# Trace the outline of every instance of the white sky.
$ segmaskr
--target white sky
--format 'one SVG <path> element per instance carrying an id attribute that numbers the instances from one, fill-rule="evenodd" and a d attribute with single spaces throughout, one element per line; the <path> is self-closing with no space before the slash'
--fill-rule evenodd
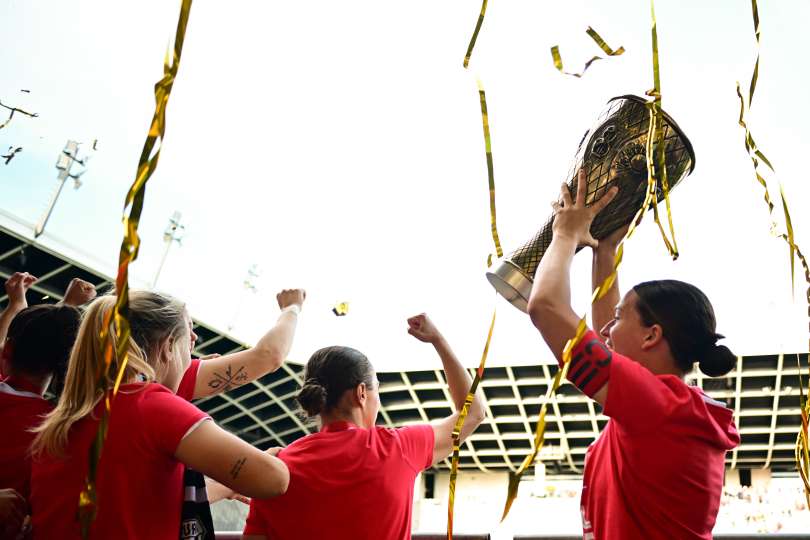
<path id="1" fill-rule="evenodd" d="M 182 247 L 172 248 L 158 287 L 187 301 L 193 315 L 250 343 L 276 319 L 275 292 L 284 287 L 305 287 L 309 293 L 291 359 L 303 363 L 317 347 L 342 343 L 360 348 L 381 371 L 439 367 L 431 349 L 406 335 L 405 317 L 425 310 L 433 317 L 468 366 L 478 363 L 493 306 L 499 309 L 489 364 L 496 365 L 550 362 L 552 357 L 525 315 L 498 299 L 484 277 L 486 256 L 491 250 L 486 169 L 475 75 L 481 76 L 487 91 L 496 179 L 499 234 L 507 252 L 525 242 L 545 220 L 582 135 L 611 96 L 645 92 L 652 84 L 647 0 L 542 2 L 492 0 L 468 72 L 460 66 L 480 8 L 480 0 L 387 2 L 373 1 L 194 2 L 179 77 L 169 105 L 167 135 L 158 169 L 149 184 L 141 230 L 144 245 L 131 273 L 141 284 L 152 281 L 164 249 L 162 233 L 173 211 L 181 211 L 188 230 Z M 7 167 L 0 164 L 0 209 L 36 223 L 56 185 L 54 164 L 67 139 L 99 143 L 79 191 L 65 190 L 46 230 L 84 253 L 77 258 L 112 274 L 122 234 L 120 215 L 154 107 L 153 84 L 161 76 L 164 51 L 174 32 L 179 2 L 75 0 L 48 2 L 0 1 L 0 101 L 41 115 L 36 120 L 18 115 L 0 134 L 0 147 L 25 147 Z M 736 79 L 747 87 L 755 55 L 749 0 L 700 1 L 657 2 L 664 107 L 690 136 L 697 154 L 696 169 L 671 198 L 681 259 L 671 262 L 651 218 L 627 246 L 622 283 L 670 277 L 694 282 L 711 297 L 728 344 L 738 354 L 805 351 L 808 336 L 803 281 L 797 280 L 796 303 L 791 300 L 787 248 L 770 235 L 766 210 L 737 126 Z M 810 146 L 806 58 L 810 2 L 760 2 L 763 44 L 759 86 L 750 123 L 755 138 L 776 167 L 787 193 L 800 245 L 810 246 L 806 157 Z M 553 67 L 548 48 L 559 43 L 567 70 L 578 70 L 598 49 L 583 32 L 591 24 L 614 48 L 624 45 L 625 55 L 595 63 L 582 80 L 561 76 Z M 577 310 L 587 310 L 590 255 L 577 256 L 574 281 Z M 242 283 L 252 263 L 262 270 L 256 295 L 244 292 Z M 350 301 L 350 315 L 338 319 L 329 310 L 337 302 Z"/>

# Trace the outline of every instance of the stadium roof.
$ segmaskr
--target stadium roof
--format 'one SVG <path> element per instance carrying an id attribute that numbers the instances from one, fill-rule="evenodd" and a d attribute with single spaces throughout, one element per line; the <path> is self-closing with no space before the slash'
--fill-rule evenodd
<path id="1" fill-rule="evenodd" d="M 729 466 L 739 468 L 767 468 L 782 471 L 795 470 L 793 458 L 796 435 L 800 422 L 798 360 L 807 374 L 807 354 L 773 354 L 739 357 L 736 368 L 726 377 L 711 380 L 693 374 L 689 380 L 732 409 L 742 436 L 742 444 L 728 455 Z M 542 398 L 556 371 L 556 365 L 496 367 L 486 369 L 482 385 L 487 401 L 487 419 L 464 445 L 461 456 L 461 467 L 487 471 L 516 469 L 530 448 Z M 196 404 L 210 414 L 220 425 L 259 447 L 286 445 L 316 428 L 297 417 L 294 397 L 301 382 L 302 365 L 287 362 L 278 371 L 226 394 L 199 400 Z M 40 278 L 29 292 L 29 303 L 57 301 L 72 277 L 79 277 L 93 283 L 100 290 L 110 288 L 113 279 L 102 272 L 78 263 L 49 246 L 44 247 L 18 231 L 0 226 L 0 277 L 6 279 L 15 271 L 28 271 Z M 567 383 L 560 390 L 547 415 L 546 446 L 540 455 L 551 474 L 581 473 L 586 449 L 608 421 L 597 406 Z M 391 427 L 433 420 L 451 414 L 450 397 L 440 370 L 379 373 L 382 407 L 379 421 Z M 216 329 L 195 319 L 195 331 L 199 336 L 195 353 L 200 355 L 235 352 L 246 346 Z"/>

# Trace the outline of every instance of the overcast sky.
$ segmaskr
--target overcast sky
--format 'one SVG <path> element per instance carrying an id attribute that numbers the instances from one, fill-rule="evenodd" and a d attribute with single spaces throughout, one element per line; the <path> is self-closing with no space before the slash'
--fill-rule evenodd
<path id="1" fill-rule="evenodd" d="M 173 211 L 181 211 L 187 230 L 182 247 L 173 246 L 157 287 L 186 300 L 192 315 L 251 343 L 276 319 L 275 292 L 284 287 L 306 287 L 308 296 L 291 359 L 302 363 L 318 347 L 346 343 L 367 353 L 377 368 L 396 370 L 439 367 L 430 349 L 406 335 L 406 317 L 424 310 L 433 317 L 468 366 L 478 363 L 493 306 L 499 306 L 490 365 L 548 363 L 552 357 L 526 316 L 496 297 L 483 275 L 491 251 L 486 164 L 475 76 L 481 77 L 487 91 L 496 181 L 499 232 L 507 253 L 527 240 L 546 219 L 582 136 L 610 97 L 631 93 L 642 95 L 652 84 L 648 1 L 638 0 L 545 2 L 492 0 L 468 71 L 461 64 L 481 1 L 195 1 L 179 74 L 169 106 L 165 143 L 157 173 L 150 179 L 141 230 L 144 245 L 132 271 L 136 283 L 152 281 L 164 251 L 162 234 Z M 1 0 L 0 101 L 39 114 L 36 120 L 19 115 L 0 133 L 0 147 L 24 147 L 8 166 L 0 164 L 0 209 L 35 224 L 57 184 L 54 161 L 68 139 L 82 141 L 82 155 L 92 154 L 80 190 L 65 190 L 46 230 L 79 260 L 112 274 L 122 234 L 120 215 L 154 108 L 153 85 L 161 77 L 163 55 L 175 28 L 179 2 L 75 0 L 48 2 Z M 697 1 L 658 1 L 663 105 L 690 137 L 696 152 L 696 170 L 671 196 L 681 259 L 672 263 L 650 218 L 627 246 L 622 284 L 665 277 L 694 282 L 711 297 L 728 344 L 738 354 L 806 351 L 808 336 L 803 282 L 798 280 L 793 303 L 786 246 L 770 235 L 768 214 L 737 124 L 736 80 L 747 86 L 756 53 L 749 0 Z M 799 242 L 810 252 L 807 157 L 810 147 L 806 51 L 810 50 L 810 2 L 761 2 L 762 56 L 759 87 L 749 121 L 755 138 L 775 166 L 788 197 Z M 567 70 L 578 70 L 598 49 L 583 31 L 590 25 L 625 55 L 596 63 L 581 80 L 560 75 L 553 67 L 548 48 L 559 43 Z M 576 309 L 588 310 L 590 254 L 585 250 L 576 258 L 574 278 Z M 242 283 L 253 263 L 261 269 L 257 294 L 246 292 Z M 348 317 L 334 317 L 331 307 L 342 300 L 351 303 Z"/>

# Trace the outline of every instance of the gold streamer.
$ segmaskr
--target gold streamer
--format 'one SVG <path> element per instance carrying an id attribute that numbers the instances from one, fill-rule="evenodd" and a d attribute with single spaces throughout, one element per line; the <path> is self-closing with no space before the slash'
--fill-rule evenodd
<path id="1" fill-rule="evenodd" d="M 349 309 L 349 302 L 341 302 L 332 307 L 332 312 L 337 316 L 347 316 Z"/>
<path id="2" fill-rule="evenodd" d="M 479 94 L 485 143 L 486 158 L 488 178 L 491 225 L 491 232 L 496 251 L 497 257 L 502 257 L 503 253 L 497 229 L 496 217 L 495 194 L 494 171 L 487 106 L 485 92 L 482 84 L 480 80 L 477 81 Z M 492 257 L 492 253 L 488 257 L 487 265 L 491 267 Z"/>
<path id="3" fill-rule="evenodd" d="M 666 159 L 663 114 L 661 100 L 660 71 L 657 28 L 654 6 L 654 0 L 650 0 L 651 14 L 651 33 L 654 88 L 646 93 L 653 100 L 647 103 L 651 116 L 655 116 L 655 122 L 652 123 L 647 135 L 646 156 L 648 176 L 648 180 L 654 184 L 658 184 L 655 175 L 656 163 L 660 170 L 662 190 L 664 195 L 670 233 L 672 237 L 671 243 L 668 238 L 659 218 L 657 197 L 653 197 L 651 201 L 653 206 L 654 220 L 658 226 L 667 250 L 674 261 L 679 255 L 675 235 L 669 198 L 668 178 L 665 160 Z M 655 139 L 659 141 L 654 153 L 653 151 Z"/>
<path id="4" fill-rule="evenodd" d="M 744 141 L 745 147 L 752 162 L 756 180 L 762 187 L 770 221 L 771 233 L 777 229 L 773 215 L 774 205 L 771 199 L 766 181 L 760 173 L 759 168 L 760 160 L 771 172 L 775 172 L 773 165 L 759 149 L 754 140 L 745 119 L 746 109 L 750 111 L 758 79 L 761 39 L 760 22 L 756 0 L 751 0 L 753 22 L 757 53 L 749 88 L 747 107 L 738 81 L 736 87 L 737 95 L 740 101 L 740 114 L 738 123 L 745 131 Z M 810 402 L 804 392 L 800 361 L 799 363 L 799 374 L 801 421 L 796 443 L 795 456 L 798 471 L 802 480 L 806 499 L 810 508 L 810 436 L 807 431 L 810 417 Z M 810 269 L 806 260 L 796 241 L 787 201 L 783 188 L 780 182 L 780 197 L 785 220 L 786 233 L 776 235 L 788 244 L 791 270 L 791 288 L 795 282 L 795 258 L 798 257 L 805 273 L 805 279 L 808 285 L 806 296 L 808 307 L 808 317 L 810 321 Z M 810 385 L 810 367 L 808 373 L 808 385 Z"/>
<path id="5" fill-rule="evenodd" d="M 526 457 L 517 471 L 509 475 L 507 498 L 501 519 L 501 522 L 506 518 L 517 495 L 520 480 L 525 472 L 533 463 L 544 443 L 544 437 L 546 425 L 546 416 L 548 404 L 555 394 L 561 383 L 562 378 L 568 375 L 569 362 L 564 362 L 562 367 L 558 370 L 551 385 L 548 389 L 540 410 L 534 440 L 533 451 Z M 584 334 L 586 326 L 582 320 L 579 326 Z"/>
<path id="6" fill-rule="evenodd" d="M 593 292 L 591 302 L 596 302 L 605 296 L 616 281 L 618 269 L 623 259 L 624 245 L 642 221 L 650 204 L 655 208 L 656 179 L 653 159 L 660 155 L 663 160 L 663 138 L 659 139 L 657 151 L 655 151 L 655 139 L 663 136 L 663 119 L 660 106 L 661 99 L 656 24 L 653 0 L 651 2 L 654 88 L 646 93 L 654 99 L 646 104 L 650 110 L 650 114 L 646 148 L 648 180 L 644 201 L 631 222 L 627 232 L 618 245 L 614 259 L 613 270 Z M 543 445 L 546 425 L 545 419 L 548 402 L 552 399 L 568 370 L 572 352 L 587 331 L 586 320 L 584 316 L 579 322 L 574 336 L 566 342 L 562 355 L 562 364 L 547 392 L 540 411 L 535 434 L 533 451 L 525 458 L 518 471 L 510 474 L 507 496 L 501 521 L 506 518 L 517 495 L 521 477 L 530 468 Z M 677 256 L 677 247 L 673 248 L 655 216 L 667 247 Z M 665 164 L 661 161 L 659 167 L 665 171 Z M 667 187 L 664 183 L 664 193 L 667 194 Z M 662 183 L 667 180 L 663 176 Z"/>
<path id="7" fill-rule="evenodd" d="M 80 521 L 83 538 L 87 538 L 96 512 L 97 495 L 95 485 L 97 468 L 106 435 L 112 400 L 117 393 L 126 367 L 128 342 L 130 338 L 128 288 L 128 265 L 137 258 L 140 241 L 138 227 L 145 196 L 145 186 L 157 166 L 165 130 L 165 114 L 172 87 L 178 71 L 192 0 L 182 0 L 181 8 L 175 36 L 173 57 L 170 63 L 168 49 L 164 61 L 164 75 L 154 86 L 156 105 L 152 120 L 139 162 L 135 179 L 125 199 L 123 220 L 125 227 L 125 234 L 120 248 L 118 272 L 116 282 L 117 299 L 114 308 L 106 315 L 100 336 L 103 346 L 104 365 L 97 377 L 106 385 L 114 354 L 120 365 L 112 391 L 108 391 L 105 396 L 106 407 L 90 451 L 88 473 L 84 488 L 80 494 L 78 516 Z"/>
<path id="8" fill-rule="evenodd" d="M 799 367 L 799 374 L 801 425 L 797 438 L 795 450 L 795 457 L 798 471 L 802 480 L 808 507 L 810 507 L 810 437 L 808 434 L 808 427 L 810 416 L 810 401 L 804 391 L 801 372 L 801 365 L 799 356 L 797 354 L 797 363 Z M 808 369 L 808 384 L 810 384 L 810 366 Z M 810 293 L 808 296 L 808 302 L 810 302 Z"/>
<path id="9" fill-rule="evenodd" d="M 453 431 L 453 451 L 451 463 L 449 486 L 447 539 L 452 540 L 453 530 L 453 521 L 455 494 L 458 472 L 460 445 L 459 441 L 460 433 L 466 419 L 476 391 L 482 377 L 495 323 L 495 309 L 493 314 L 483 354 L 477 371 Z M 485 92 L 482 83 L 478 80 L 478 86 L 482 117 L 487 164 L 491 221 L 491 233 L 498 257 L 503 257 L 503 252 L 497 231 L 496 218 L 494 173 L 491 145 L 491 141 Z M 491 266 L 492 260 L 492 254 L 488 254 L 487 267 Z"/>
<path id="10" fill-rule="evenodd" d="M 468 47 L 463 64 L 463 68 L 468 68 L 469 62 L 479 33 L 482 26 L 485 14 L 487 8 L 487 4 L 488 0 L 483 0 L 483 1 L 479 17 L 476 24 L 473 34 L 469 43 Z"/>
<path id="11" fill-rule="evenodd" d="M 599 56 L 594 56 L 586 62 L 582 70 L 578 73 L 570 73 L 565 71 L 563 65 L 559 50 L 559 46 L 555 45 L 551 47 L 552 58 L 555 68 L 563 74 L 578 78 L 581 78 L 593 63 L 604 58 Z M 615 50 L 610 47 L 605 41 L 593 28 L 589 26 L 586 32 L 592 39 L 609 57 L 622 55 L 626 50 L 621 46 Z"/>
<path id="12" fill-rule="evenodd" d="M 477 370 L 461 411 L 460 412 L 452 433 L 453 451 L 451 462 L 448 503 L 448 513 L 447 540 L 453 540 L 453 524 L 455 493 L 460 455 L 460 434 L 469 412 L 469 410 L 474 400 L 475 393 L 483 376 L 484 370 L 496 318 L 496 312 L 494 309 L 483 353 Z"/>

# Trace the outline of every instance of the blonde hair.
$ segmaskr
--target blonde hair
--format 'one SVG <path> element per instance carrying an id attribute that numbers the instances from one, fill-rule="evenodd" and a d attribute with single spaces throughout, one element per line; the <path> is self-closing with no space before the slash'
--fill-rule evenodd
<path id="1" fill-rule="evenodd" d="M 95 407 L 114 386 L 120 363 L 114 354 L 108 370 L 104 375 L 104 357 L 103 344 L 100 336 L 105 318 L 116 302 L 116 296 L 111 294 L 100 297 L 90 304 L 83 317 L 76 340 L 71 351 L 63 391 L 56 406 L 45 418 L 42 424 L 34 430 L 37 434 L 32 446 L 32 454 L 45 453 L 58 456 L 62 454 L 67 443 L 70 430 L 73 424 L 92 413 Z M 127 362 L 121 383 L 141 380 L 145 382 L 162 381 L 167 371 L 166 362 L 159 362 L 160 349 L 168 338 L 171 347 L 172 361 L 178 361 L 184 349 L 188 352 L 190 339 L 184 304 L 171 297 L 152 292 L 135 290 L 130 292 L 129 299 L 131 334 L 127 344 Z M 113 347 L 118 346 L 112 333 Z"/>

